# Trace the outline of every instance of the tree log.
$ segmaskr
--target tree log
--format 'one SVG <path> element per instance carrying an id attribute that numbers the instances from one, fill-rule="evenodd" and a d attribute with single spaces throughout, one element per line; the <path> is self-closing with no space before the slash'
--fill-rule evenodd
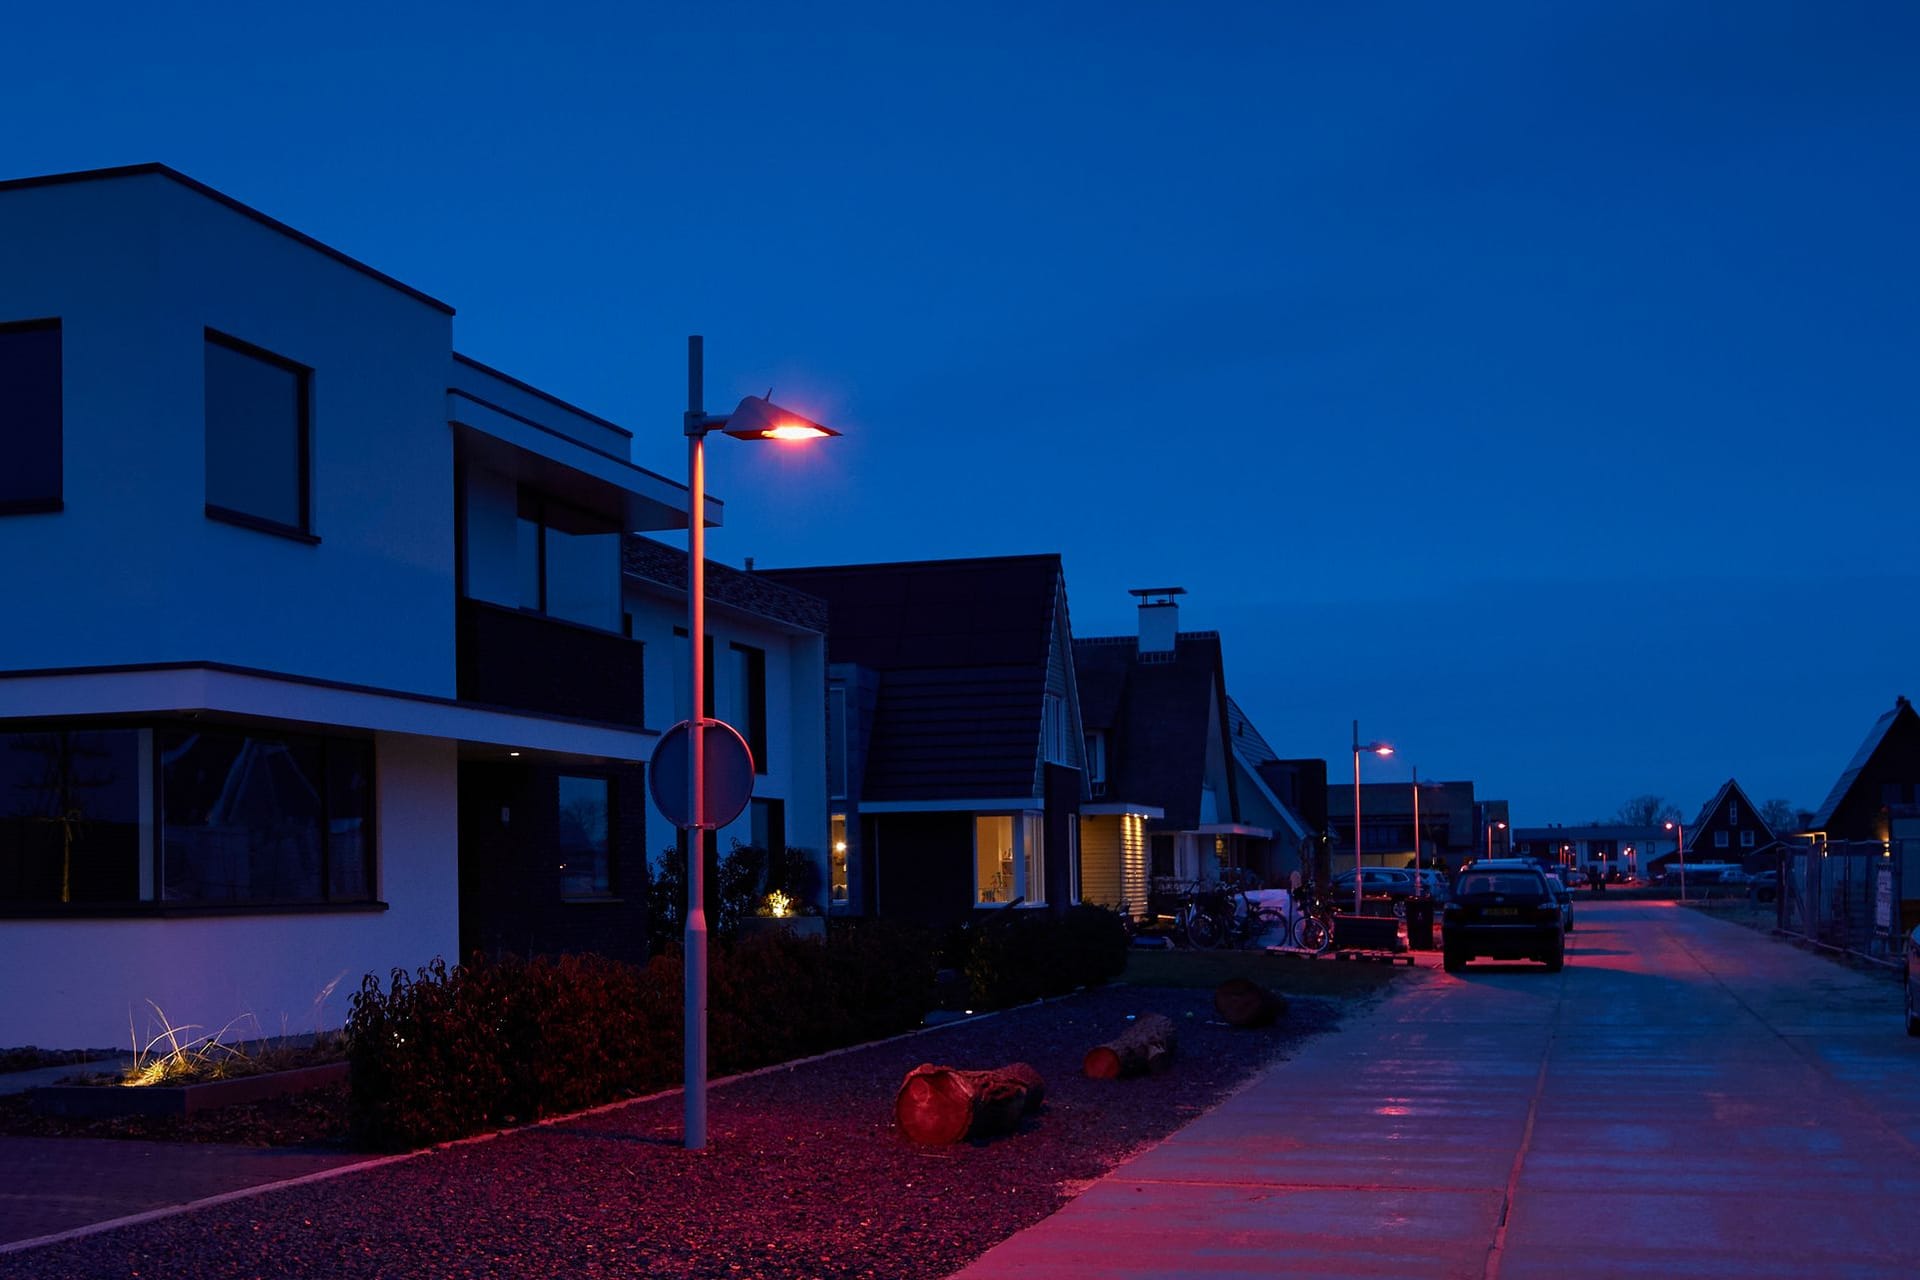
<path id="1" fill-rule="evenodd" d="M 1287 1005 L 1283 997 L 1245 978 L 1232 978 L 1219 985 L 1214 994 L 1214 1006 L 1221 1018 L 1233 1027 L 1250 1028 L 1268 1026 L 1286 1013 Z"/>
<path id="2" fill-rule="evenodd" d="M 1175 1048 L 1175 1031 L 1173 1022 L 1163 1014 L 1148 1014 L 1139 1018 L 1120 1036 L 1087 1052 L 1083 1059 L 1083 1073 L 1090 1078 L 1106 1080 L 1148 1072 L 1159 1073 L 1171 1067 Z"/>
<path id="3" fill-rule="evenodd" d="M 1036 1070 L 1027 1063 L 1015 1063 L 995 1070 L 971 1071 L 923 1063 L 908 1073 L 896 1097 L 895 1118 L 902 1131 L 912 1140 L 923 1145 L 945 1145 L 965 1139 L 1011 1132 L 1025 1115 L 1038 1109 L 1044 1096 L 1044 1082 Z"/>

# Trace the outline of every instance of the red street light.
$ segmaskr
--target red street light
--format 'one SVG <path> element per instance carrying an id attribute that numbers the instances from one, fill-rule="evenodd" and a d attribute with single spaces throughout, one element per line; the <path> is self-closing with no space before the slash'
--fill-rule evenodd
<path id="1" fill-rule="evenodd" d="M 1364 750 L 1383 757 L 1393 754 L 1393 748 L 1388 744 L 1376 741 L 1362 745 L 1358 738 L 1356 719 L 1352 722 L 1353 736 L 1354 822 L 1355 866 L 1355 915 L 1360 914 L 1363 904 L 1363 874 L 1361 868 L 1361 813 L 1359 756 Z"/>
<path id="2" fill-rule="evenodd" d="M 1676 831 L 1676 847 L 1680 877 L 1680 901 L 1685 902 L 1687 898 L 1686 891 L 1684 834 L 1684 822 L 1666 821 L 1663 825 L 1665 829 Z"/>
<path id="3" fill-rule="evenodd" d="M 833 436 L 840 434 L 759 397 L 746 396 L 730 416 L 707 415 L 703 408 L 703 338 L 694 334 L 688 338 L 688 407 L 682 423 L 689 443 L 688 554 L 689 707 L 687 869 L 688 903 L 684 935 L 685 1019 L 683 1078 L 683 1142 L 688 1150 L 704 1149 L 707 1138 L 707 930 L 704 909 L 704 831 L 709 825 L 704 810 L 705 647 L 704 606 L 704 438 L 713 429 L 739 439 L 797 440 Z"/>

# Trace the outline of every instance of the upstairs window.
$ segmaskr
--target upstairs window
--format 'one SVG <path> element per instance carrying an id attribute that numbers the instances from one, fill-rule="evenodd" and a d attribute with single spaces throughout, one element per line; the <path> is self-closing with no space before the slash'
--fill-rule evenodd
<path id="1" fill-rule="evenodd" d="M 1756 833 L 1751 829 L 1742 829 L 1740 835 L 1740 843 L 1742 848 L 1751 848 L 1755 847 L 1756 841 Z"/>
<path id="2" fill-rule="evenodd" d="M 1737 800 L 1729 800 L 1728 809 L 1728 823 L 1732 826 L 1738 826 L 1739 822 L 1739 809 Z"/>
<path id="3" fill-rule="evenodd" d="M 214 518 L 296 536 L 310 536 L 310 369 L 209 329 L 205 342 L 206 513 Z"/>
<path id="4" fill-rule="evenodd" d="M 615 522 L 523 488 L 518 497 L 518 568 L 520 605 L 553 617 L 609 631 L 621 631 L 620 586 L 620 532 Z"/>
<path id="5" fill-rule="evenodd" d="M 1714 832 L 1714 847 L 1719 848 L 1725 848 L 1729 847 L 1729 833 L 1724 830 Z"/>
<path id="6" fill-rule="evenodd" d="M 62 507 L 62 419 L 61 330 L 58 319 L 0 324 L 0 514 L 57 511 Z"/>
<path id="7" fill-rule="evenodd" d="M 768 720 L 766 654 L 763 649 L 736 643 L 730 646 L 734 657 L 735 703 L 743 723 L 736 725 L 746 739 L 752 755 L 756 774 L 768 774 Z"/>

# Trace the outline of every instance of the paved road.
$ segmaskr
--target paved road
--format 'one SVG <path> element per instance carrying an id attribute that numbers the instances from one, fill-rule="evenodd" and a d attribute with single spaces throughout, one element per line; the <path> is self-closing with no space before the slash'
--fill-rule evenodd
<path id="1" fill-rule="evenodd" d="M 1216 1110 L 1108 1176 L 1053 1217 L 997 1247 L 960 1274 L 961 1280 L 1195 1276 L 1596 1277 L 1920 1277 L 1920 1042 L 1901 1033 L 1897 985 L 1666 903 L 1581 903 L 1568 969 L 1557 977 L 1532 966 L 1475 964 L 1457 978 L 1432 970 L 1340 1034 L 1319 1040 Z"/>

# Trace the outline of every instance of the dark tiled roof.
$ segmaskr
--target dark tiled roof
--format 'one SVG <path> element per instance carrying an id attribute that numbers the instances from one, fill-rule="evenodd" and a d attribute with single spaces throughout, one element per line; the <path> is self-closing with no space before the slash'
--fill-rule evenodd
<path id="1" fill-rule="evenodd" d="M 1035 795 L 1047 667 L 1064 569 L 1057 555 L 1029 556 L 765 570 L 754 575 L 821 597 L 829 604 L 829 661 L 855 664 L 879 672 L 879 694 L 862 794 L 867 801 L 986 798 Z"/>
<path id="2" fill-rule="evenodd" d="M 1164 809 L 1164 827 L 1183 830 L 1197 826 L 1208 751 L 1207 732 L 1213 697 L 1224 700 L 1223 658 L 1219 634 L 1210 632 L 1180 632 L 1171 661 L 1154 654 L 1142 661 L 1136 637 L 1100 637 L 1074 640 L 1074 659 L 1085 727 L 1108 730 L 1108 794 Z M 1231 795 L 1219 798 L 1223 812 L 1231 811 Z"/>
<path id="3" fill-rule="evenodd" d="M 1912 717 L 1916 714 L 1905 697 L 1900 697 L 1893 708 L 1879 718 L 1820 807 L 1810 825 L 1810 830 L 1821 831 L 1830 828 L 1837 812 L 1855 783 L 1901 716 Z"/>
<path id="4" fill-rule="evenodd" d="M 1227 698 L 1227 719 L 1229 740 L 1234 749 L 1256 770 L 1263 765 L 1279 762 L 1278 756 L 1230 694 Z"/>
<path id="5" fill-rule="evenodd" d="M 809 631 L 824 632 L 827 626 L 826 602 L 787 585 L 767 580 L 763 575 L 735 569 L 708 559 L 706 573 L 706 593 L 709 600 Z M 624 570 L 627 575 L 686 595 L 688 553 L 637 535 L 628 535 L 624 545 Z"/>

